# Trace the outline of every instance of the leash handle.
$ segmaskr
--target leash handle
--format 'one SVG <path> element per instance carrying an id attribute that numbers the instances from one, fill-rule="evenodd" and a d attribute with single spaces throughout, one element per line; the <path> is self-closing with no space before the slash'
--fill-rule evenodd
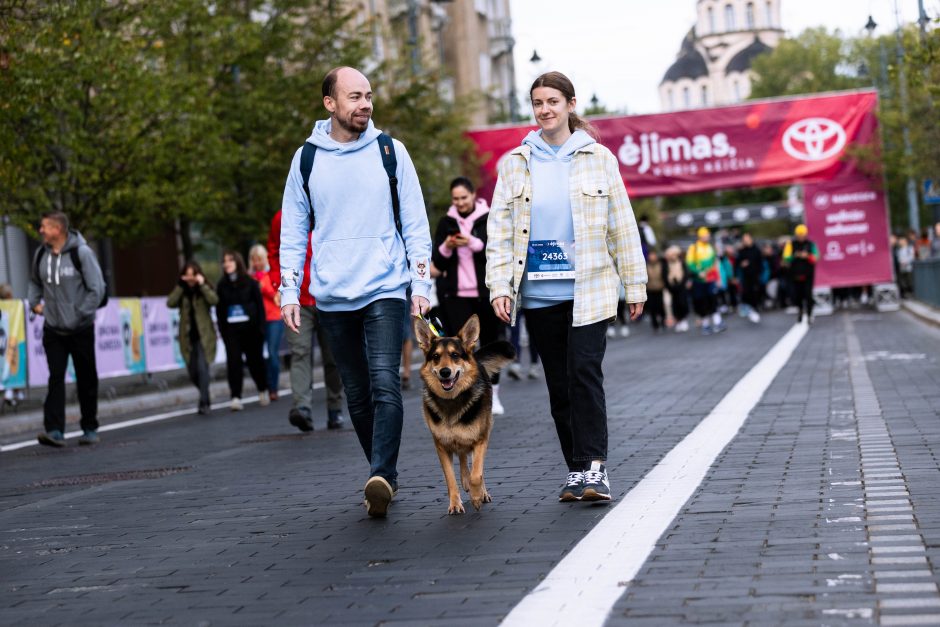
<path id="1" fill-rule="evenodd" d="M 416 313 L 413 317 L 423 319 L 430 329 L 433 334 L 437 337 L 444 337 L 443 330 L 443 326 L 440 321 L 437 317 L 431 318 L 422 316 Z"/>

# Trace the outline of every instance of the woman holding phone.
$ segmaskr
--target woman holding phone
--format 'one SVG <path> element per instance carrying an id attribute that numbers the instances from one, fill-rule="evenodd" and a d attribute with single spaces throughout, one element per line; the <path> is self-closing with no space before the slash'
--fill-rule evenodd
<path id="1" fill-rule="evenodd" d="M 443 275 L 438 284 L 438 294 L 444 314 L 444 323 L 449 332 L 454 333 L 474 314 L 478 315 L 481 327 L 480 344 L 484 345 L 502 338 L 506 325 L 497 318 L 490 304 L 489 292 L 485 284 L 488 205 L 486 201 L 477 197 L 473 183 L 465 177 L 458 177 L 451 182 L 452 205 L 445 216 L 439 221 L 432 249 L 432 263 Z M 499 372 L 492 377 L 493 389 L 493 415 L 501 415 L 505 411 L 499 399 Z"/>
<path id="2" fill-rule="evenodd" d="M 523 309 L 530 324 L 531 334 L 543 362 L 552 416 L 568 470 L 559 501 L 606 501 L 612 498 L 606 469 L 608 438 L 602 363 L 606 347 L 608 321 L 616 316 L 619 286 L 623 285 L 631 319 L 640 317 L 646 297 L 647 273 L 637 223 L 621 177 L 617 158 L 596 140 L 595 130 L 575 113 L 576 99 L 573 83 L 560 72 L 549 72 L 536 79 L 529 92 L 538 131 L 533 131 L 501 163 L 488 222 L 486 279 L 494 312 L 503 321 L 515 324 L 518 309 Z"/>

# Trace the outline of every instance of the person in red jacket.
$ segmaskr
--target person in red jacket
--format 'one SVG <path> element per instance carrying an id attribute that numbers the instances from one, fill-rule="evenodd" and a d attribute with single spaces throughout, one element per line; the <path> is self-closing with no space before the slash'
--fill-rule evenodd
<path id="1" fill-rule="evenodd" d="M 314 427 L 312 416 L 312 362 L 314 333 L 321 350 L 327 394 L 328 418 L 328 429 L 340 429 L 344 423 L 342 414 L 343 398 L 343 385 L 332 352 L 327 344 L 318 319 L 314 298 L 309 294 L 310 266 L 312 254 L 311 244 L 308 238 L 303 285 L 300 291 L 301 322 L 300 333 L 288 333 L 287 338 L 291 353 L 290 376 L 293 404 L 289 414 L 289 422 L 302 431 L 312 431 Z M 280 248 L 281 214 L 280 209 L 272 219 L 267 246 L 271 285 L 277 286 L 281 284 L 279 254 Z M 279 307 L 280 296 L 279 291 L 275 297 Z"/>

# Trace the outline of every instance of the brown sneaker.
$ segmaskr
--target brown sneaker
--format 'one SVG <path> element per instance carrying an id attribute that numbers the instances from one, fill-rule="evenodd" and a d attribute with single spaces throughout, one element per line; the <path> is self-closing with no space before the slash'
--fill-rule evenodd
<path id="1" fill-rule="evenodd" d="M 394 490 L 390 483 L 384 478 L 379 476 L 373 476 L 367 482 L 364 489 L 365 504 L 368 515 L 374 517 L 385 517 L 389 506 L 394 496 Z"/>

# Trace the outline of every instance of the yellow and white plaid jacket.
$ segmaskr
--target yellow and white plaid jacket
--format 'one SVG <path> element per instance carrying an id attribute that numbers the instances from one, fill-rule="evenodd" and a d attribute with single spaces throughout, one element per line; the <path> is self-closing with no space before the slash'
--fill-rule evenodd
<path id="1" fill-rule="evenodd" d="M 575 234 L 575 278 L 573 326 L 583 326 L 615 317 L 619 293 L 618 281 L 624 285 L 627 303 L 646 302 L 647 273 L 636 220 L 614 155 L 600 143 L 593 143 L 578 149 L 570 163 L 569 192 Z M 532 184 L 529 168 L 530 148 L 524 144 L 511 152 L 499 167 L 498 179 L 488 218 L 486 282 L 491 298 L 508 297 L 512 300 L 512 324 L 515 326 L 520 287 L 525 270 L 530 227 Z"/>

